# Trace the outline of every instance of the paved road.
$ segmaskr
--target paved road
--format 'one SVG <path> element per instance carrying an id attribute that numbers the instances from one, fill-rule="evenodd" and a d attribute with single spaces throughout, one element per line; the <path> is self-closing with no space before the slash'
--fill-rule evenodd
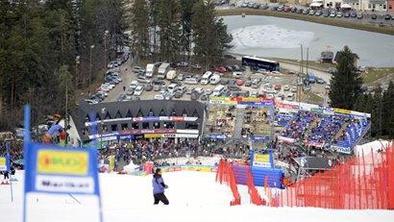
<path id="1" fill-rule="evenodd" d="M 123 87 L 125 86 L 127 91 L 127 89 L 132 80 L 132 78 L 134 74 L 131 67 L 132 59 L 130 58 L 129 60 L 120 67 L 120 75 L 122 79 L 122 82 L 120 83 L 108 93 L 108 97 L 103 101 L 106 102 L 110 102 L 117 101 L 118 96 L 123 93 Z"/>
<path id="2" fill-rule="evenodd" d="M 329 83 L 332 75 L 330 73 L 315 69 L 311 68 L 308 68 L 308 73 L 312 73 L 316 76 L 322 79 L 328 83 Z M 283 62 L 280 62 L 280 66 L 285 69 L 298 72 L 300 69 L 299 65 L 292 64 Z M 304 69 L 305 71 L 305 68 Z"/>

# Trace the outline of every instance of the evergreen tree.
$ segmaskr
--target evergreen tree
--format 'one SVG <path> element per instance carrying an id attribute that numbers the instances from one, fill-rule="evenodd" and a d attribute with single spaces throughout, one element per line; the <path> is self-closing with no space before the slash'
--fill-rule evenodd
<path id="1" fill-rule="evenodd" d="M 382 134 L 388 136 L 388 138 L 393 139 L 394 137 L 394 85 L 393 81 L 390 81 L 388 88 L 383 94 L 382 103 Z"/>
<path id="2" fill-rule="evenodd" d="M 372 101 L 373 106 L 372 113 L 371 111 L 372 125 L 372 136 L 377 137 L 381 137 L 382 135 L 382 124 L 383 118 L 382 120 L 383 114 L 383 106 L 382 89 L 379 85 L 379 87 L 375 88 L 373 98 L 373 103 Z"/>
<path id="3" fill-rule="evenodd" d="M 231 47 L 230 42 L 232 41 L 232 37 L 227 32 L 227 28 L 221 19 L 218 20 L 215 12 L 214 3 L 211 1 L 197 0 L 193 8 L 192 25 L 193 40 L 194 44 L 193 52 L 195 56 L 195 60 L 199 63 L 205 65 L 207 69 L 210 65 L 218 64 L 223 58 L 224 52 Z"/>
<path id="4" fill-rule="evenodd" d="M 338 57 L 337 66 L 337 70 L 334 74 L 331 80 L 331 86 L 329 94 L 329 97 L 331 101 L 331 106 L 334 107 L 348 109 L 352 109 L 354 104 L 361 93 L 362 79 L 357 71 L 356 64 L 355 66 L 358 56 L 351 51 L 346 45 L 343 50 L 339 52 Z"/>
<path id="5" fill-rule="evenodd" d="M 174 62 L 178 60 L 180 56 L 180 44 L 179 46 L 181 33 L 180 20 L 180 6 L 178 0 L 160 0 L 159 7 L 159 11 L 158 13 L 160 18 L 158 22 L 159 29 L 160 49 L 160 61 Z"/>
<path id="6" fill-rule="evenodd" d="M 193 39 L 192 38 L 192 22 L 193 10 L 193 6 L 196 1 L 197 0 L 182 0 L 180 1 L 181 7 L 181 22 L 182 30 L 180 43 L 181 47 L 181 52 L 184 53 L 186 60 L 188 61 L 190 60 L 192 44 Z"/>
<path id="7" fill-rule="evenodd" d="M 136 0 L 133 5 L 131 12 L 132 12 L 131 19 L 131 24 L 132 46 L 138 58 L 148 58 L 150 50 L 149 49 L 150 46 L 149 41 L 149 19 L 148 8 L 147 4 L 145 0 Z"/>

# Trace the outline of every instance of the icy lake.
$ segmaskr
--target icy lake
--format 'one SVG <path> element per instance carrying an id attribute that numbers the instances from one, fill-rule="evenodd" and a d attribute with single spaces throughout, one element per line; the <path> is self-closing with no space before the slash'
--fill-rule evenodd
<path id="1" fill-rule="evenodd" d="M 225 16 L 223 18 L 228 27 L 229 32 L 233 35 L 233 43 L 234 47 L 231 52 L 239 54 L 251 55 L 265 57 L 273 57 L 295 59 L 300 59 L 300 43 L 305 47 L 309 47 L 309 58 L 312 60 L 318 60 L 321 52 L 328 49 L 335 52 L 343 48 L 343 46 L 348 45 L 352 51 L 358 54 L 360 58 L 359 65 L 385 67 L 390 66 L 394 66 L 394 36 L 377 33 L 349 29 L 297 20 L 265 16 L 247 16 L 243 18 L 240 16 Z"/>

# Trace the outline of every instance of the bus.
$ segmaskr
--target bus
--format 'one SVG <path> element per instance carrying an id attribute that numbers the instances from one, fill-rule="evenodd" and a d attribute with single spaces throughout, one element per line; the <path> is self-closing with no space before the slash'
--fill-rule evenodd
<path id="1" fill-rule="evenodd" d="M 247 56 L 243 56 L 242 59 L 242 65 L 244 66 L 248 66 L 253 70 L 264 69 L 268 71 L 279 71 L 280 66 L 279 62 L 256 57 Z"/>

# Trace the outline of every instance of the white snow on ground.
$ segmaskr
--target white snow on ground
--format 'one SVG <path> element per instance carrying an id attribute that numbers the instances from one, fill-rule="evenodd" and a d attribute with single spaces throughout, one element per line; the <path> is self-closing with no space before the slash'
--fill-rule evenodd
<path id="1" fill-rule="evenodd" d="M 163 174 L 165 182 L 170 186 L 166 193 L 170 202 L 170 206 L 152 206 L 153 200 L 151 186 L 151 176 L 138 176 L 107 174 L 100 174 L 104 218 L 105 222 L 127 222 L 131 221 L 152 222 L 182 222 L 186 221 L 190 222 L 221 221 L 232 222 L 249 220 L 253 221 L 276 222 L 288 221 L 297 222 L 323 222 L 344 221 L 348 222 L 379 221 L 394 221 L 394 211 L 372 210 L 353 211 L 345 210 L 331 210 L 311 208 L 274 208 L 250 205 L 246 187 L 239 185 L 242 201 L 242 206 L 229 207 L 229 203 L 232 197 L 229 187 L 215 183 L 215 173 L 193 172 L 173 172 Z M 95 207 L 96 199 L 82 196 L 75 197 L 82 203 L 79 204 L 69 196 L 63 196 L 31 195 L 29 204 L 28 221 L 51 222 L 69 221 L 73 222 L 82 221 L 96 221 Z M 22 173 L 17 174 L 19 181 L 14 184 L 15 200 L 11 204 L 9 192 L 10 186 L 0 185 L 0 221 L 9 222 L 22 221 Z"/>
<path id="2" fill-rule="evenodd" d="M 385 140 L 376 140 L 374 141 L 360 145 L 355 146 L 355 148 L 354 150 L 357 155 L 361 155 L 363 151 L 365 156 L 373 151 L 375 154 L 378 150 L 382 149 L 384 150 L 389 145 L 389 141 Z"/>
<path id="3" fill-rule="evenodd" d="M 239 50 L 239 49 L 258 48 L 263 48 L 267 49 L 272 48 L 280 48 L 284 49 L 289 48 L 299 48 L 301 43 L 305 46 L 309 46 L 310 42 L 312 42 L 314 38 L 314 33 L 306 31 L 298 31 L 281 28 L 275 25 L 257 25 L 253 26 L 249 26 L 232 30 L 231 33 L 233 37 L 233 41 L 234 49 Z"/>

